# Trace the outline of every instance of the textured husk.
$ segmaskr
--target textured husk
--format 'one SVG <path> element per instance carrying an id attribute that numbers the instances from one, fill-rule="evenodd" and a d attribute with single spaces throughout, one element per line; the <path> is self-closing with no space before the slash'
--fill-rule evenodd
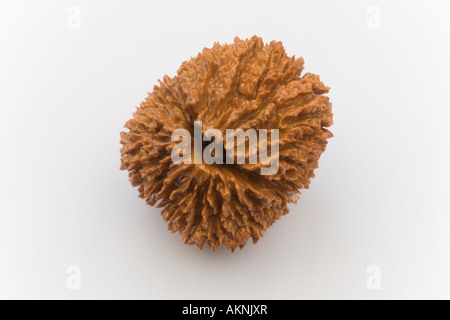
<path id="1" fill-rule="evenodd" d="M 125 126 L 129 132 L 121 132 L 121 169 L 128 170 L 131 183 L 138 188 L 140 197 L 145 199 L 148 204 L 163 208 L 162 216 L 171 231 L 179 233 L 186 244 L 193 244 L 201 248 L 209 245 L 215 252 L 222 245 L 231 250 L 244 247 L 250 238 L 255 243 L 273 223 L 288 212 L 287 204 L 296 202 L 302 188 L 308 188 L 321 155 L 332 135 L 327 129 L 332 123 L 332 109 L 328 97 L 324 95 L 330 90 L 320 81 L 319 76 L 309 73 L 301 75 L 304 59 L 287 56 L 281 42 L 264 43 L 261 38 L 255 36 L 250 39 L 243 40 L 235 38 L 234 43 L 222 45 L 216 42 L 212 48 L 206 48 L 195 57 L 183 63 L 174 77 L 165 76 L 142 103 Z M 171 134 L 176 129 L 185 128 L 193 134 L 193 121 L 203 121 L 203 130 L 214 128 L 220 129 L 225 137 L 225 129 L 279 129 L 279 171 L 273 175 L 260 175 L 261 164 L 174 164 L 171 159 L 171 151 L 178 142 L 171 141 Z"/>

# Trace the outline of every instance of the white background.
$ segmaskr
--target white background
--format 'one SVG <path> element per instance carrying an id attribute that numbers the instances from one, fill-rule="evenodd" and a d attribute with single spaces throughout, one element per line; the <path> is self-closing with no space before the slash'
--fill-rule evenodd
<path id="1" fill-rule="evenodd" d="M 450 5 L 447 1 L 251 1 L 72 1 L 0 1 L 0 298 L 157 298 L 264 299 L 341 298 L 345 299 L 450 298 L 450 213 L 449 196 L 450 42 Z M 335 136 L 330 142 L 309 190 L 304 191 L 298 204 L 290 206 L 291 213 L 277 222 L 257 245 L 250 244 L 233 254 L 223 249 L 216 253 L 187 246 L 167 230 L 158 210 L 146 205 L 128 181 L 127 172 L 120 171 L 119 132 L 134 110 L 164 75 L 173 76 L 181 63 L 215 42 L 232 42 L 235 36 L 248 37 L 260 35 L 264 41 L 281 40 L 289 54 L 304 57 L 307 72 L 317 73 L 331 89 L 335 123 L 331 129 Z M 72 265 L 80 266 L 82 290 L 69 290 L 67 268 Z M 373 264 L 381 269 L 381 290 L 369 290 L 367 268 Z M 80 29 L 74 28 L 72 5 L 80 12 Z M 372 12 L 371 5 L 380 10 L 380 21 Z"/>

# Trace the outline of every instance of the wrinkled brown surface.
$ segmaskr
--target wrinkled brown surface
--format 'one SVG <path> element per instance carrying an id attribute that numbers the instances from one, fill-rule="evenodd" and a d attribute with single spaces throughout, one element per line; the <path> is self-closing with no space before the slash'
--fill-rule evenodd
<path id="1" fill-rule="evenodd" d="M 287 204 L 295 202 L 301 188 L 308 188 L 314 169 L 318 167 L 318 160 L 332 134 L 326 128 L 333 124 L 330 99 L 324 95 L 329 89 L 319 80 L 319 76 L 307 73 L 302 76 L 303 59 L 287 56 L 281 43 L 273 41 L 268 45 L 255 36 L 248 40 L 235 39 L 234 43 L 222 45 L 215 43 L 211 49 L 205 49 L 197 56 L 183 63 L 175 76 L 171 78 L 166 76 L 140 106 L 125 126 L 130 132 L 121 132 L 121 169 L 128 170 L 132 185 L 137 186 L 141 197 L 149 204 L 164 208 L 161 214 L 172 232 L 178 232 L 186 244 L 194 244 L 202 249 L 206 244 L 215 251 L 222 245 L 231 250 L 244 247 L 250 238 L 256 242 L 275 221 L 288 212 Z M 278 174 L 272 175 L 260 175 L 261 164 L 212 164 L 173 164 L 171 160 L 171 149 L 179 142 L 171 142 L 171 134 L 175 129 L 184 128 L 193 133 L 193 123 L 196 119 L 203 121 L 203 130 L 210 128 L 220 129 L 225 136 L 225 129 L 279 129 L 280 141 L 280 162 Z"/>

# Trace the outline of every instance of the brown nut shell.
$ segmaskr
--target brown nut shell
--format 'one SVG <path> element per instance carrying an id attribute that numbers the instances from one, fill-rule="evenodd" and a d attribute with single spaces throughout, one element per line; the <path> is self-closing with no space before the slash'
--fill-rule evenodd
<path id="1" fill-rule="evenodd" d="M 296 202 L 301 188 L 308 188 L 321 155 L 332 135 L 326 128 L 332 125 L 332 109 L 328 97 L 323 95 L 329 91 L 316 74 L 307 73 L 301 76 L 304 62 L 302 58 L 288 57 L 280 42 L 263 43 L 261 38 L 254 36 L 250 39 L 242 40 L 235 38 L 234 43 L 222 45 L 216 42 L 210 50 L 206 48 L 195 57 L 183 63 L 174 77 L 165 76 L 143 102 L 125 126 L 130 131 L 121 133 L 121 169 L 128 170 L 131 184 L 138 187 L 140 196 L 150 204 L 163 208 L 162 215 L 170 230 L 180 234 L 184 242 L 202 248 L 206 245 L 216 251 L 222 245 L 229 249 L 243 248 L 250 238 L 255 243 L 273 223 L 288 212 L 287 204 Z M 217 128 L 225 134 L 225 129 L 279 129 L 279 171 L 273 175 L 260 175 L 261 164 L 174 164 L 171 159 L 171 151 L 178 142 L 171 141 L 171 134 L 176 129 L 183 128 L 193 132 L 193 121 L 202 121 L 204 130 L 208 128 Z"/>

